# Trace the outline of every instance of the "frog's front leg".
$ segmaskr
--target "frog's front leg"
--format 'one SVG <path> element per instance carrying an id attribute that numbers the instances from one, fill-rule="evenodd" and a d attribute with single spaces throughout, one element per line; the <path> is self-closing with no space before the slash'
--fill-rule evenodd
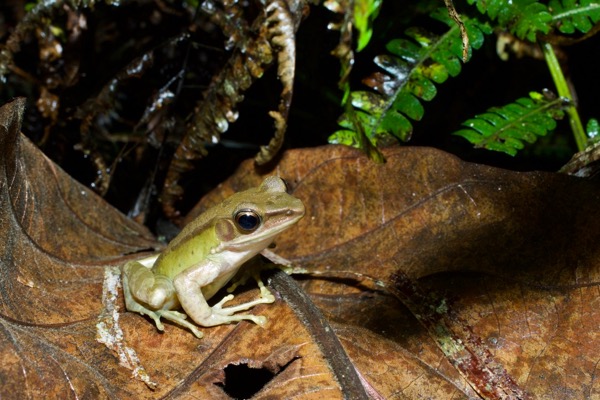
<path id="1" fill-rule="evenodd" d="M 219 271 L 219 266 L 207 260 L 203 265 L 196 268 L 188 269 L 174 278 L 173 282 L 180 302 L 187 315 L 198 324 L 206 327 L 232 323 L 244 320 L 249 320 L 261 326 L 265 325 L 266 321 L 265 317 L 248 314 L 232 315 L 237 312 L 247 310 L 259 304 L 273 303 L 275 299 L 273 296 L 262 297 L 256 300 L 231 307 L 223 308 L 223 305 L 234 298 L 233 294 L 226 296 L 220 301 L 212 307 L 209 306 L 202 292 L 203 287 L 215 281 L 217 272 L 210 273 L 209 271 Z"/>

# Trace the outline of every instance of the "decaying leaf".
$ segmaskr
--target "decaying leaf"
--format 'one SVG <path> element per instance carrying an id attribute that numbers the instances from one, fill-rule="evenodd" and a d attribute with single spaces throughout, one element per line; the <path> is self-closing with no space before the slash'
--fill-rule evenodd
<path id="1" fill-rule="evenodd" d="M 445 398 L 458 397 L 515 398 L 522 396 L 561 398 L 557 393 L 568 389 L 571 397 L 588 398 L 600 392 L 593 380 L 600 339 L 596 328 L 600 264 L 598 190 L 596 183 L 557 174 L 536 172 L 518 173 L 464 162 L 436 150 L 421 148 L 401 148 L 385 152 L 386 165 L 376 165 L 363 156 L 346 148 L 329 147 L 319 150 L 297 150 L 286 153 L 275 172 L 287 179 L 296 196 L 304 200 L 308 210 L 296 233 L 278 240 L 276 251 L 296 265 L 311 271 L 312 278 L 304 278 L 304 288 L 334 324 L 353 362 L 384 399 L 400 392 L 408 398 L 422 397 Z M 223 195 L 259 181 L 244 164 L 220 191 Z M 221 199 L 219 193 L 205 198 L 195 212 Z M 584 378 L 574 385 L 569 376 L 558 374 L 562 370 Z M 553 384 L 548 386 L 548 376 L 552 376 Z M 553 349 L 546 353 L 544 344 Z"/>
<path id="2" fill-rule="evenodd" d="M 2 296 L 0 322 L 3 326 L 0 374 L 3 384 L 0 388 L 0 397 L 12 397 L 16 393 L 32 397 L 145 398 L 191 396 L 202 398 L 230 398 L 227 391 L 240 390 L 247 392 L 249 383 L 234 376 L 227 378 L 227 367 L 239 366 L 250 374 L 252 370 L 268 371 L 275 377 L 262 393 L 284 397 L 317 391 L 331 398 L 341 398 L 340 390 L 328 369 L 321 353 L 289 309 L 282 303 L 254 309 L 271 319 L 267 329 L 244 323 L 206 330 L 204 339 L 198 340 L 179 327 L 168 325 L 162 335 L 145 318 L 125 311 L 120 290 L 117 299 L 110 299 L 115 292 L 114 280 L 120 277 L 112 271 L 136 253 L 160 247 L 145 229 L 127 219 L 86 188 L 74 182 L 19 133 L 24 101 L 18 100 L 3 107 L 0 112 L 0 145 L 3 153 L 0 165 L 0 213 L 3 223 L 0 259 Z M 239 295 L 240 302 L 257 295 L 256 290 Z"/>
<path id="3" fill-rule="evenodd" d="M 307 213 L 297 226 L 278 237 L 274 251 L 308 273 L 294 277 L 303 289 L 288 289 L 306 300 L 290 301 L 274 275 L 272 286 L 281 294 L 275 304 L 256 307 L 252 312 L 269 317 L 266 329 L 246 322 L 202 330 L 206 335 L 200 341 L 187 331 L 169 323 L 162 334 L 145 317 L 124 311 L 120 290 L 105 286 L 112 270 L 139 252 L 159 247 L 145 229 L 127 220 L 82 186 L 75 183 L 17 132 L 23 104 L 15 101 L 0 110 L 0 213 L 3 224 L 0 258 L 2 296 L 0 322 L 3 328 L 0 396 L 18 393 L 32 397 L 193 398 L 342 398 L 346 395 L 333 368 L 355 371 L 366 393 L 373 398 L 593 398 L 600 395 L 595 373 L 600 339 L 598 334 L 600 266 L 598 188 L 595 182 L 552 173 L 517 173 L 464 162 L 440 151 L 423 148 L 401 148 L 385 151 L 386 164 L 375 164 L 357 150 L 333 146 L 287 152 L 273 172 L 285 178 L 291 191 L 305 203 Z M 235 175 L 197 205 L 195 214 L 233 192 L 258 184 L 263 179 L 249 160 Z M 97 341 L 99 321 L 115 321 L 122 335 L 119 347 Z M 325 332 L 331 331 L 347 355 L 339 366 L 323 342 L 330 339 Z M 314 302 L 326 318 L 320 334 L 315 318 L 305 316 L 306 302 Z M 256 296 L 257 290 L 250 284 L 247 291 L 237 291 L 240 302 Z M 133 351 L 136 357 L 128 367 L 118 351 Z M 133 373 L 132 365 L 142 367 L 149 380 Z M 109 292 L 117 293 L 114 300 L 107 300 Z M 265 378 L 256 385 L 258 372 Z"/>
<path id="4" fill-rule="evenodd" d="M 92 397 L 114 397 L 127 391 L 126 384 L 121 387 L 109 377 L 115 357 L 106 348 L 95 341 L 97 318 L 102 309 L 102 290 L 104 271 L 107 265 L 116 265 L 125 255 L 155 248 L 159 245 L 143 227 L 133 223 L 86 188 L 76 183 L 35 148 L 19 131 L 24 103 L 22 99 L 11 102 L 0 109 L 0 147 L 2 154 L 0 165 L 0 218 L 2 222 L 0 258 L 2 297 L 0 320 L 3 328 L 1 337 L 2 359 L 0 397 L 13 397 L 19 392 L 24 396 L 58 398 L 86 394 Z M 129 371 L 123 374 L 122 384 L 128 380 Z"/>

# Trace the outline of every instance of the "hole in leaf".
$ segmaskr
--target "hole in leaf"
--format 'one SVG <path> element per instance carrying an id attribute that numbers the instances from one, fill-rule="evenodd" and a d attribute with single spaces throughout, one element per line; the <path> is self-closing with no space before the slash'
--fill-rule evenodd
<path id="1" fill-rule="evenodd" d="M 216 383 L 216 385 L 221 387 L 228 395 L 235 399 L 246 399 L 250 398 L 259 391 L 273 378 L 275 374 L 264 368 L 252 368 L 245 364 L 239 365 L 228 365 L 225 369 L 225 379 L 224 383 Z"/>

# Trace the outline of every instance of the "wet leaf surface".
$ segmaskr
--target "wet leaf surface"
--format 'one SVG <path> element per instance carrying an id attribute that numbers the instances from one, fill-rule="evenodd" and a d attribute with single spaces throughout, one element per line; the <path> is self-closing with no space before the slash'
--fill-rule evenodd
<path id="1" fill-rule="evenodd" d="M 599 236 L 598 186 L 593 182 L 551 173 L 517 173 L 463 162 L 443 152 L 425 148 L 399 148 L 385 152 L 387 163 L 379 166 L 351 149 L 330 146 L 287 152 L 273 172 L 285 178 L 293 194 L 304 201 L 308 213 L 298 225 L 278 238 L 274 251 L 310 273 L 294 277 L 328 321 L 371 396 L 378 398 L 520 398 L 593 398 L 600 395 L 596 373 L 599 343 L 598 327 Z M 16 100 L 0 111 L 0 218 L 2 222 L 0 336 L 2 359 L 0 397 L 18 393 L 31 397 L 226 398 L 259 390 L 255 398 L 343 398 L 332 364 L 312 321 L 302 315 L 304 305 L 280 298 L 274 305 L 256 307 L 253 312 L 270 318 L 265 330 L 249 323 L 205 329 L 202 340 L 169 323 L 161 335 L 145 317 L 124 311 L 117 267 L 127 259 L 161 246 L 146 229 L 132 222 L 61 171 L 18 132 L 22 104 Z M 195 214 L 234 192 L 257 184 L 263 179 L 249 162 L 197 206 Z M 255 297 L 258 291 L 251 285 L 238 292 L 240 301 Z M 254 389 L 245 377 L 255 381 L 259 371 L 265 384 Z"/>

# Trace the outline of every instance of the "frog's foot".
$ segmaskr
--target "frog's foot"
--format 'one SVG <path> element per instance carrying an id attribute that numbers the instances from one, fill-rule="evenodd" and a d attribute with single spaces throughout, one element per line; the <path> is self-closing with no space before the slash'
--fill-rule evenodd
<path id="1" fill-rule="evenodd" d="M 220 301 L 211 308 L 212 312 L 212 318 L 222 324 L 236 322 L 244 320 L 249 320 L 262 327 L 266 326 L 267 319 L 263 316 L 258 316 L 250 314 L 244 314 L 234 315 L 235 313 L 247 310 L 259 304 L 268 304 L 273 303 L 275 299 L 270 292 L 265 288 L 267 290 L 268 296 L 259 298 L 255 300 L 230 307 L 223 308 L 224 304 L 232 300 L 235 296 L 231 295 L 227 295 Z"/>
<path id="2" fill-rule="evenodd" d="M 263 316 L 258 315 L 247 314 L 243 314 L 229 315 L 228 313 L 222 314 L 217 311 L 211 315 L 211 321 L 219 321 L 217 322 L 212 322 L 216 324 L 214 325 L 228 324 L 245 320 L 250 321 L 261 327 L 265 327 L 267 323 L 267 318 Z M 222 310 L 227 312 L 227 309 Z"/>
<path id="3" fill-rule="evenodd" d="M 249 320 L 262 327 L 266 326 L 267 318 L 263 316 L 259 316 L 248 314 L 232 315 L 238 312 L 247 310 L 259 304 L 269 304 L 275 302 L 275 297 L 267 287 L 265 286 L 260 277 L 260 271 L 256 271 L 250 275 L 256 281 L 260 291 L 260 298 L 255 300 L 230 307 L 223 308 L 224 304 L 230 301 L 235 297 L 231 294 L 226 296 L 220 301 L 212 307 L 213 318 L 217 318 L 225 323 L 235 322 L 245 320 Z"/>
<path id="4" fill-rule="evenodd" d="M 272 303 L 275 301 L 275 297 L 272 293 L 264 284 L 261 279 L 259 274 L 258 274 L 253 275 L 253 276 L 260 290 L 261 298 L 265 300 L 265 303 Z"/>
<path id="5" fill-rule="evenodd" d="M 256 270 L 244 275 L 238 279 L 227 288 L 227 292 L 230 293 L 234 291 L 237 287 L 245 284 L 248 278 L 253 278 L 256 282 L 260 290 L 261 298 L 270 299 L 264 303 L 273 303 L 275 300 L 275 298 L 269 289 L 265 286 L 260 277 L 260 270 Z M 226 302 L 225 298 L 220 302 Z"/>
<path id="6" fill-rule="evenodd" d="M 146 315 L 153 319 L 155 323 L 156 327 L 159 331 L 164 331 L 164 326 L 160 320 L 160 313 L 150 310 L 144 307 L 138 303 L 130 304 L 127 307 L 129 311 L 136 312 L 142 315 Z"/>
<path id="7" fill-rule="evenodd" d="M 198 329 L 196 325 L 193 324 L 186 320 L 187 318 L 187 314 L 176 311 L 170 310 L 160 310 L 155 313 L 163 318 L 181 326 L 190 330 L 196 337 L 200 339 L 203 337 L 203 333 Z"/>

